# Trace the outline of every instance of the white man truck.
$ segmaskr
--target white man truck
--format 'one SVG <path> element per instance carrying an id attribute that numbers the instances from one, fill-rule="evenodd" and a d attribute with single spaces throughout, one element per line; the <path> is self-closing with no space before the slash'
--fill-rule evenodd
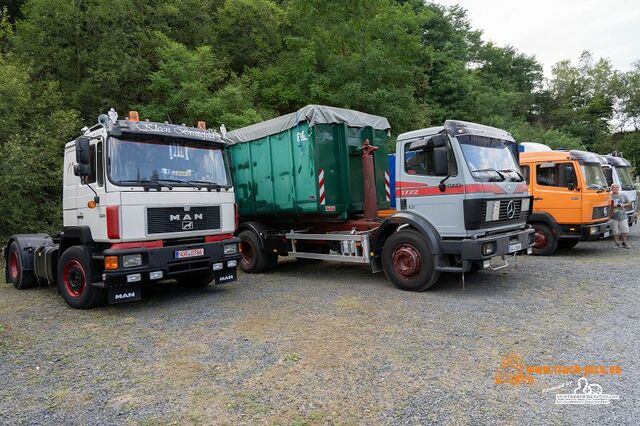
<path id="1" fill-rule="evenodd" d="M 143 283 L 153 283 L 173 277 L 185 285 L 204 286 L 213 281 L 217 284 L 235 281 L 239 255 L 239 240 L 233 236 L 235 225 L 234 193 L 224 149 L 225 144 L 218 134 L 205 128 L 204 122 L 198 122 L 198 128 L 139 120 L 137 112 L 131 111 L 127 119 L 119 120 L 113 108 L 108 114 L 102 114 L 93 128 L 83 128 L 81 137 L 65 145 L 63 171 L 63 229 L 57 234 L 18 234 L 11 237 L 4 248 L 6 263 L 6 279 L 19 289 L 42 285 L 57 285 L 58 291 L 71 307 L 83 309 L 105 304 L 141 300 Z"/>

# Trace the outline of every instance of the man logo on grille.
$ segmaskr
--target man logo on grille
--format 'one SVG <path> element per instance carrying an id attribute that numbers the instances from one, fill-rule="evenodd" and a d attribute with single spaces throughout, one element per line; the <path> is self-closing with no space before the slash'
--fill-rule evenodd
<path id="1" fill-rule="evenodd" d="M 513 200 L 510 200 L 507 205 L 506 210 L 507 218 L 509 219 L 513 219 L 515 215 L 515 204 Z"/>
<path id="2" fill-rule="evenodd" d="M 183 231 L 188 230 L 193 230 L 193 221 L 183 221 L 182 224 L 182 229 Z"/>

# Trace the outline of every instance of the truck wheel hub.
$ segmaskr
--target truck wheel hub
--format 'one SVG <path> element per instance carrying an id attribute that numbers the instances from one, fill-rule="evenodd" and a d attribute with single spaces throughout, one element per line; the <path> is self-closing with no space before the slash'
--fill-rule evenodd
<path id="1" fill-rule="evenodd" d="M 393 266 L 396 272 L 405 277 L 411 277 L 419 273 L 421 266 L 421 256 L 417 249 L 410 245 L 404 244 L 397 247 L 393 253 L 392 258 Z"/>
<path id="2" fill-rule="evenodd" d="M 547 245 L 547 239 L 543 232 L 536 231 L 534 235 L 534 247 L 539 249 Z"/>
<path id="3" fill-rule="evenodd" d="M 253 261 L 254 255 L 254 249 L 252 244 L 248 242 L 241 242 L 242 254 L 242 259 L 245 263 L 249 264 Z"/>
<path id="4" fill-rule="evenodd" d="M 10 256 L 9 262 L 9 266 L 10 278 L 14 280 L 17 279 L 18 273 L 18 260 L 16 252 L 12 252 Z"/>
<path id="5" fill-rule="evenodd" d="M 64 285 L 71 296 L 78 297 L 82 294 L 86 286 L 86 276 L 83 266 L 76 260 L 71 260 L 65 264 L 64 271 Z"/>

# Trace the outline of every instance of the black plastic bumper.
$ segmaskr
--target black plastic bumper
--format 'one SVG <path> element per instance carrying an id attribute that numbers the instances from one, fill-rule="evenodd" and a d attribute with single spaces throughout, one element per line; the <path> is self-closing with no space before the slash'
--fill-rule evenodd
<path id="1" fill-rule="evenodd" d="M 161 247 L 163 248 L 108 249 L 103 252 L 103 256 L 119 256 L 119 270 L 105 270 L 102 276 L 102 282 L 95 284 L 102 287 L 124 287 L 134 284 L 153 282 L 161 279 L 172 278 L 183 274 L 213 271 L 213 265 L 222 263 L 222 269 L 215 270 L 216 283 L 235 281 L 237 277 L 236 271 L 241 257 L 239 251 L 234 254 L 224 255 L 224 246 L 230 244 L 240 244 L 240 239 L 236 237 L 215 242 Z M 129 254 L 138 254 L 142 254 L 143 265 L 136 267 L 124 268 L 122 264 L 122 256 Z M 204 255 L 180 259 L 176 258 L 176 251 L 189 250 L 194 249 L 204 249 Z M 139 280 L 131 281 L 130 276 L 140 274 Z M 229 266 L 229 261 L 235 261 L 237 266 Z M 152 278 L 154 272 L 156 277 Z"/>
<path id="2" fill-rule="evenodd" d="M 584 225 L 580 227 L 580 233 L 582 241 L 592 241 L 597 240 L 608 237 L 611 231 L 611 221 L 607 221 L 601 223 L 590 225 Z"/>
<path id="3" fill-rule="evenodd" d="M 440 244 L 441 252 L 444 254 L 460 255 L 463 261 L 474 261 L 487 260 L 497 256 L 511 255 L 515 254 L 526 253 L 529 248 L 532 247 L 534 230 L 530 228 L 523 229 L 474 239 L 469 238 L 458 240 L 443 240 Z M 493 246 L 493 252 L 483 252 L 484 247 Z"/>

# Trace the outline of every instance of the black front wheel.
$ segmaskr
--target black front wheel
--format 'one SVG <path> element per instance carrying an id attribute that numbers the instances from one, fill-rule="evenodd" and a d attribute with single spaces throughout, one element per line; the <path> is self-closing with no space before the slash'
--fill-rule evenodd
<path id="1" fill-rule="evenodd" d="M 88 309 L 105 304 L 107 300 L 107 293 L 105 289 L 92 286 L 94 275 L 92 263 L 81 246 L 74 246 L 67 249 L 62 255 L 58 265 L 57 282 L 59 291 L 69 306 L 78 309 Z"/>
<path id="2" fill-rule="evenodd" d="M 538 255 L 547 256 L 553 254 L 556 250 L 558 246 L 558 239 L 554 236 L 550 227 L 541 223 L 537 223 L 533 225 L 535 232 L 534 237 L 533 254 Z"/>
<path id="3" fill-rule="evenodd" d="M 402 230 L 391 235 L 384 244 L 382 252 L 382 261 L 385 274 L 397 287 L 404 290 L 417 291 L 426 290 L 436 283 L 440 275 L 435 269 L 434 257 L 427 243 L 420 233 L 414 230 Z"/>

